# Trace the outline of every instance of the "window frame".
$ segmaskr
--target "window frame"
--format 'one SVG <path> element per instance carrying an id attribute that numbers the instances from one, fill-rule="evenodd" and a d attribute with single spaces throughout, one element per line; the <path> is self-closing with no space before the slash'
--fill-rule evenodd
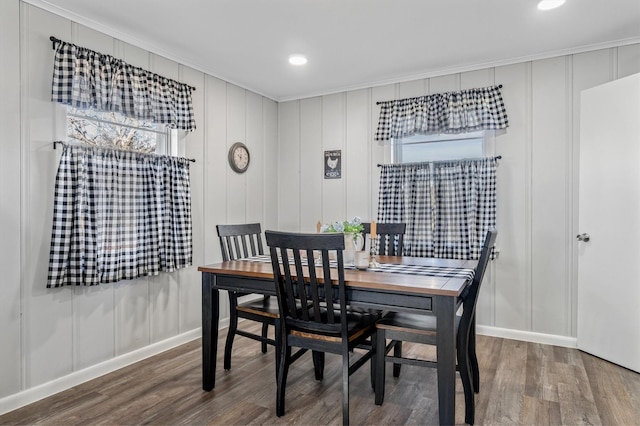
<path id="1" fill-rule="evenodd" d="M 177 129 L 172 129 L 165 125 L 156 123 L 148 122 L 135 118 L 123 116 L 122 114 L 115 112 L 125 119 L 130 120 L 135 123 L 139 123 L 140 125 L 119 122 L 114 120 L 109 120 L 102 117 L 95 117 L 78 113 L 78 111 L 93 111 L 99 115 L 108 114 L 110 112 L 99 111 L 89 108 L 83 108 L 67 105 L 65 109 L 65 130 L 66 138 L 73 141 L 78 144 L 91 145 L 73 137 L 69 132 L 70 118 L 74 118 L 90 122 L 99 123 L 109 126 L 129 128 L 137 131 L 156 134 L 156 143 L 153 151 L 149 152 L 161 155 L 178 156 L 179 149 L 178 144 L 181 139 L 180 135 Z M 122 148 L 116 145 L 100 144 L 94 146 L 138 152 L 147 152 L 142 150 Z M 152 124 L 153 128 L 144 127 L 145 124 Z"/>

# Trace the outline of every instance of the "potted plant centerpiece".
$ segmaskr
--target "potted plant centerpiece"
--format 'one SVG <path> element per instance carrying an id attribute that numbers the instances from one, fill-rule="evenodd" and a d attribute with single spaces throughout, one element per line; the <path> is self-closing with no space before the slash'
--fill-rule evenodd
<path id="1" fill-rule="evenodd" d="M 334 223 L 322 225 L 319 232 L 326 232 L 343 233 L 345 240 L 345 248 L 343 255 L 345 264 L 353 265 L 355 258 L 355 252 L 363 247 L 364 243 L 364 239 L 362 234 L 364 229 L 360 217 L 356 216 L 350 221 L 334 222 Z"/>

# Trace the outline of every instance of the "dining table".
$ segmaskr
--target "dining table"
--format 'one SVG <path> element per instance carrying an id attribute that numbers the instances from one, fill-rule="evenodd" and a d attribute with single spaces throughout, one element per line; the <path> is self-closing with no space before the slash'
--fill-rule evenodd
<path id="1" fill-rule="evenodd" d="M 437 317 L 437 379 L 439 418 L 440 424 L 455 424 L 456 337 L 455 320 L 463 292 L 473 279 L 477 261 L 399 256 L 377 256 L 375 263 L 365 270 L 345 266 L 345 282 L 349 304 L 358 307 L 398 312 L 429 313 Z M 258 256 L 253 258 L 228 261 L 198 267 L 202 275 L 202 386 L 205 391 L 211 391 L 215 386 L 220 310 L 220 290 L 276 296 L 276 289 L 270 256 Z"/>

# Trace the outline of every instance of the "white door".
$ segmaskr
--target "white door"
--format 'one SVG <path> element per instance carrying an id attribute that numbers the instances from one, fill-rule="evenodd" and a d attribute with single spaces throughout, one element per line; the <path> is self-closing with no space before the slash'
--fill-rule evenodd
<path id="1" fill-rule="evenodd" d="M 581 92 L 580 143 L 580 183 L 579 216 L 578 256 L 579 261 L 577 319 L 577 345 L 579 349 L 640 373 L 640 73 Z"/>

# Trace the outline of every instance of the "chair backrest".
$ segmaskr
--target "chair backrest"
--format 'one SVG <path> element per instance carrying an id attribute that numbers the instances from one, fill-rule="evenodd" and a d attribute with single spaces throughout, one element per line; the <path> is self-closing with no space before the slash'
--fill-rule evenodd
<path id="1" fill-rule="evenodd" d="M 404 235 L 406 231 L 406 223 L 376 223 L 376 233 L 378 241 L 378 249 L 377 254 L 381 255 L 400 256 L 403 254 L 404 240 Z M 366 245 L 366 236 L 371 234 L 371 223 L 363 223 L 364 229 L 365 243 Z M 371 244 L 376 244 L 372 239 Z"/>
<path id="2" fill-rule="evenodd" d="M 465 291 L 462 296 L 463 302 L 463 312 L 461 322 L 470 322 L 473 317 L 480 289 L 483 279 L 495 242 L 497 234 L 497 230 L 491 228 L 487 231 L 472 283 Z"/>
<path id="3" fill-rule="evenodd" d="M 251 223 L 251 224 L 217 225 L 216 227 L 219 238 L 223 261 L 234 260 L 264 254 L 261 232 L 261 227 L 259 223 Z"/>
<path id="4" fill-rule="evenodd" d="M 285 319 L 285 323 L 288 328 L 311 332 L 347 336 L 347 324 L 340 319 L 346 317 L 339 312 L 346 312 L 347 303 L 344 276 L 343 252 L 345 245 L 343 233 L 306 234 L 266 231 L 265 236 L 270 252 L 280 311 L 280 317 Z M 330 268 L 330 257 L 336 258 L 337 268 Z"/>

